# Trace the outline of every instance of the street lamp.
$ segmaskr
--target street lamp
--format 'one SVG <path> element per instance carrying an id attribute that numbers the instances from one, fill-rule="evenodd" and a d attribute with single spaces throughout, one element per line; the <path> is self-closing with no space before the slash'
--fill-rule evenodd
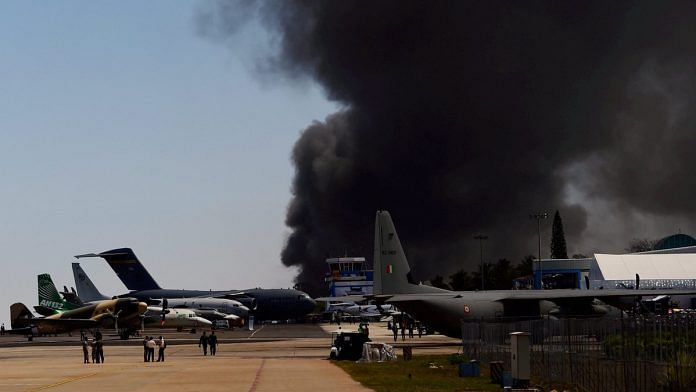
<path id="1" fill-rule="evenodd" d="M 472 238 L 479 240 L 480 245 L 481 269 L 481 290 L 483 291 L 485 290 L 484 275 L 484 269 L 483 254 L 482 241 L 488 239 L 488 236 L 482 235 L 483 234 L 479 234 L 475 236 Z"/>
<path id="2" fill-rule="evenodd" d="M 538 212 L 540 213 L 530 214 L 530 219 L 536 219 L 538 224 L 538 257 L 540 277 L 540 288 L 543 289 L 543 268 L 541 260 L 541 251 L 540 228 L 540 223 L 542 219 L 548 219 L 548 212 Z"/>

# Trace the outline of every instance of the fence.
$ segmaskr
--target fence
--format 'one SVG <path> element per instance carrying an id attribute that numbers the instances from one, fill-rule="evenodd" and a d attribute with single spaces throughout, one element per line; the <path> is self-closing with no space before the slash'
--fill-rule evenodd
<path id="1" fill-rule="evenodd" d="M 510 368 L 510 332 L 521 331 L 530 332 L 532 379 L 551 384 L 572 385 L 580 391 L 696 391 L 696 314 L 679 314 L 666 316 L 634 316 L 615 319 L 603 318 L 583 318 L 549 319 L 507 322 L 462 322 L 463 350 L 471 358 L 478 358 L 483 362 L 504 361 L 506 370 Z"/>

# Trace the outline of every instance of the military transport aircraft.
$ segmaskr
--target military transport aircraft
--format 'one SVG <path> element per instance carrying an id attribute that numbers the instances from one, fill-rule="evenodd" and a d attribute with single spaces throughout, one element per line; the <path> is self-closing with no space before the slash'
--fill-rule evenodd
<path id="1" fill-rule="evenodd" d="M 231 326 L 243 326 L 249 313 L 249 309 L 236 300 L 217 298 L 172 298 L 165 301 L 162 299 L 148 299 L 152 303 L 159 306 L 167 315 L 169 310 L 175 309 L 180 310 L 188 309 L 196 315 L 210 321 L 223 320 L 227 320 Z M 82 268 L 79 263 L 72 263 L 73 273 L 78 297 L 87 302 L 91 302 L 108 298 L 99 291 L 86 273 Z M 148 314 L 153 314 L 152 307 L 150 306 Z M 184 314 L 185 312 L 176 311 L 177 314 Z M 144 324 L 147 328 L 148 321 Z M 197 326 L 190 326 L 194 328 Z"/>
<path id="2" fill-rule="evenodd" d="M 129 334 L 139 329 L 142 331 L 148 328 L 159 328 L 194 329 L 200 327 L 209 327 L 213 324 L 206 319 L 198 316 L 194 311 L 187 309 L 169 309 L 165 307 L 147 306 L 147 310 L 141 314 L 138 320 L 132 320 L 125 327 L 122 321 L 119 332 L 122 338 L 127 338 Z M 56 288 L 49 274 L 42 274 L 38 276 L 39 280 L 39 300 L 45 310 L 54 314 L 63 313 L 68 310 L 72 310 L 87 304 L 75 293 L 71 291 L 70 295 L 71 301 L 60 297 Z M 107 301 L 113 301 L 99 293 L 99 298 L 86 301 L 89 304 L 98 304 Z"/>
<path id="3" fill-rule="evenodd" d="M 178 298 L 216 298 L 237 300 L 250 309 L 257 320 L 278 320 L 299 319 L 310 313 L 314 309 L 316 302 L 304 292 L 292 289 L 267 289 L 227 290 L 223 291 L 207 290 L 196 290 L 162 289 L 155 281 L 138 259 L 130 248 L 120 248 L 96 254 L 92 253 L 74 256 L 77 258 L 98 257 L 105 259 L 126 287 L 131 291 L 120 296 L 134 297 L 144 301 L 154 301 L 165 298 L 169 299 Z"/>
<path id="4" fill-rule="evenodd" d="M 541 290 L 455 291 L 451 291 L 415 283 L 411 277 L 410 268 L 389 212 L 385 211 L 377 211 L 375 222 L 374 265 L 374 298 L 385 300 L 444 334 L 455 337 L 461 337 L 460 322 L 486 319 L 503 320 L 538 318 L 544 316 L 559 317 L 582 316 L 602 316 L 615 310 L 631 308 L 641 296 L 654 297 L 660 295 L 695 295 L 695 290 L 575 290 L 571 289 Z"/>
<path id="5" fill-rule="evenodd" d="M 35 317 L 25 305 L 20 303 L 13 303 L 10 308 L 12 329 L 8 332 L 16 334 L 37 335 L 63 333 L 83 329 L 106 328 L 114 328 L 120 332 L 122 336 L 127 336 L 132 331 L 138 329 L 141 321 L 141 315 L 147 310 L 147 304 L 134 298 L 120 298 L 101 301 L 96 303 L 65 310 L 64 304 L 58 301 L 50 302 L 43 301 L 45 309 L 51 309 L 47 306 L 57 305 L 64 310 L 54 309 L 55 313 L 42 318 Z"/>

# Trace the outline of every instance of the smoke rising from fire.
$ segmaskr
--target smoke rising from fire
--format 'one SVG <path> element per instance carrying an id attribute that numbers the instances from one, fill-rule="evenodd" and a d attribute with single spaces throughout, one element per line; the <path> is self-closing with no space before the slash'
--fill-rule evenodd
<path id="1" fill-rule="evenodd" d="M 688 3 L 624 2 L 563 2 L 335 1 L 217 2 L 200 7 L 197 24 L 204 34 L 222 41 L 230 40 L 254 17 L 269 32 L 271 52 L 258 58 L 259 70 L 293 79 L 309 78 L 321 84 L 328 98 L 340 103 L 344 109 L 306 127 L 294 147 L 291 158 L 296 170 L 286 221 L 291 233 L 281 255 L 283 264 L 301 269 L 297 280 L 311 291 L 323 293 L 324 258 L 346 254 L 372 256 L 374 211 L 387 208 L 392 214 L 417 278 L 426 279 L 462 268 L 474 269 L 479 262 L 478 245 L 471 237 L 479 232 L 487 234 L 486 253 L 489 260 L 505 257 L 514 260 L 536 252 L 536 223 L 528 218 L 532 212 L 561 210 L 570 252 L 612 249 L 634 237 L 643 237 L 678 225 L 687 231 L 695 214 L 691 204 L 696 194 L 696 177 L 690 174 L 696 154 L 695 120 L 696 6 Z M 543 232 L 542 255 L 548 254 L 548 234 Z M 647 226 L 635 227 L 630 223 L 650 216 Z"/>

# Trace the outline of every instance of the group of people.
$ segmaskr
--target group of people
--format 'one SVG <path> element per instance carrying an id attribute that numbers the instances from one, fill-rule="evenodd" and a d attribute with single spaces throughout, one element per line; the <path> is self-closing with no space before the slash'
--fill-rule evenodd
<path id="1" fill-rule="evenodd" d="M 207 356 L 208 352 L 208 347 L 210 347 L 210 352 L 211 356 L 215 356 L 217 351 L 218 339 L 213 330 L 210 335 L 206 335 L 206 332 L 204 331 L 199 340 L 199 348 L 202 347 L 204 356 Z"/>
<path id="2" fill-rule="evenodd" d="M 83 333 L 81 339 L 83 349 L 84 363 L 104 363 L 104 356 L 102 334 L 98 329 L 91 340 Z M 155 362 L 155 349 L 158 348 L 158 357 L 156 362 L 163 362 L 165 359 L 165 354 L 166 344 L 165 339 L 160 335 L 157 339 L 153 336 L 146 336 L 143 340 L 144 357 L 144 362 Z M 199 340 L 199 348 L 202 347 L 204 356 L 208 355 L 209 348 L 211 356 L 215 356 L 217 351 L 218 342 L 218 338 L 213 330 L 209 336 L 204 331 Z"/>
<path id="3" fill-rule="evenodd" d="M 155 348 L 158 348 L 158 357 L 157 362 L 162 362 L 165 360 L 165 356 L 166 342 L 162 336 L 156 339 L 155 337 L 146 336 L 143 340 L 144 356 L 144 362 L 155 362 L 154 358 Z"/>
<path id="4" fill-rule="evenodd" d="M 83 334 L 81 338 L 83 353 L 83 363 L 88 364 L 91 358 L 91 363 L 104 363 L 104 356 L 102 335 L 100 331 L 98 330 L 94 333 L 94 337 L 90 340 L 87 336 Z"/>
<path id="5" fill-rule="evenodd" d="M 414 338 L 414 327 L 417 331 L 419 339 L 422 335 L 422 329 L 420 323 L 410 319 L 406 322 L 405 320 L 401 320 L 400 325 L 395 320 L 393 324 L 390 322 L 387 323 L 387 329 L 392 330 L 394 341 L 397 341 L 399 328 L 401 331 L 402 341 L 405 340 L 406 334 L 407 329 L 410 338 Z"/>

